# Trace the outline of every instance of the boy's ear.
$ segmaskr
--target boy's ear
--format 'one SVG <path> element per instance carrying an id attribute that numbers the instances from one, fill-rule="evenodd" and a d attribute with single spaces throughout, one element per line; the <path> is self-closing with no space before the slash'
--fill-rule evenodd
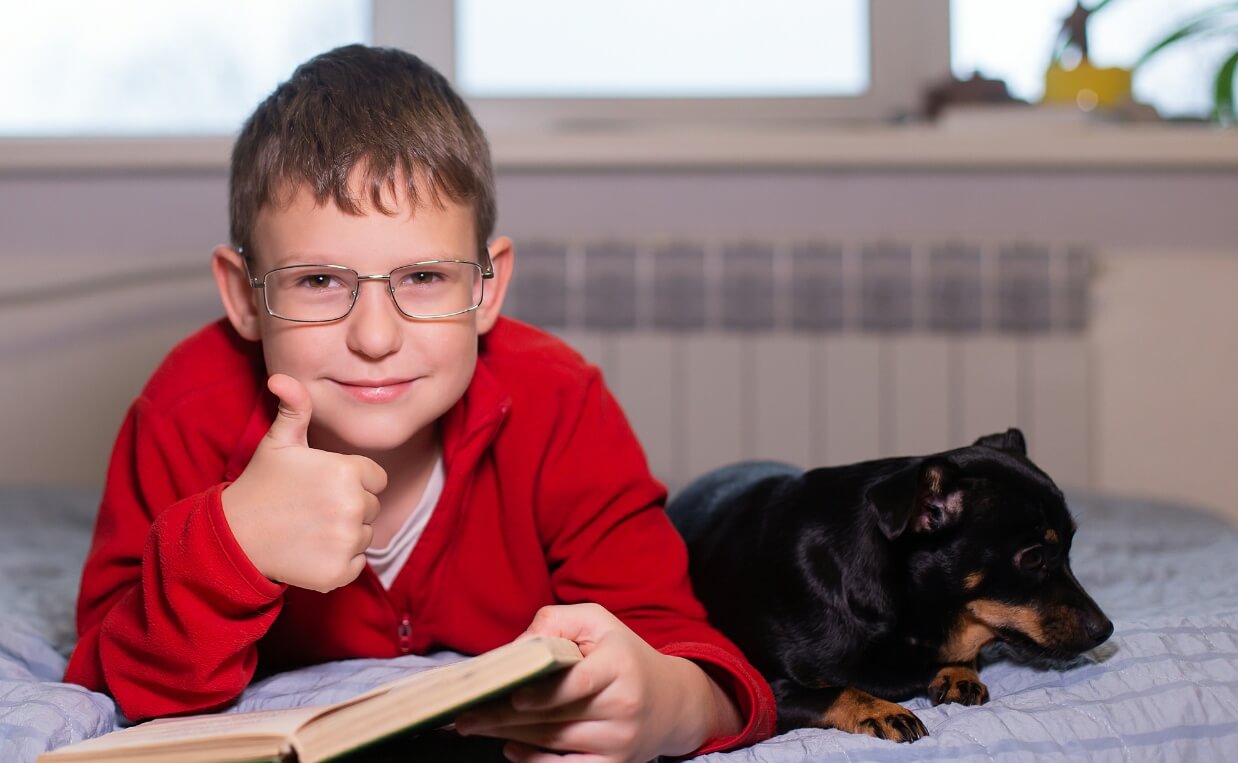
<path id="1" fill-rule="evenodd" d="M 477 309 L 477 334 L 482 335 L 492 329 L 499 316 L 512 274 L 514 261 L 514 246 L 512 240 L 505 236 L 499 236 L 489 243 L 488 250 L 494 273 L 494 278 L 485 280 L 482 304 Z"/>
<path id="2" fill-rule="evenodd" d="M 221 245 L 214 249 L 212 256 L 212 271 L 227 318 L 238 333 L 247 340 L 256 341 L 261 338 L 261 326 L 258 301 L 260 297 L 250 285 L 248 270 L 243 256 L 232 248 Z"/>

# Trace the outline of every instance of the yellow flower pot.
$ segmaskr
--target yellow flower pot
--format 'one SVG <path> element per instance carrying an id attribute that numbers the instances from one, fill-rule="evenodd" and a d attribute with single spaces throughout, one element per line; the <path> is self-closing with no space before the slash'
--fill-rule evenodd
<path id="1" fill-rule="evenodd" d="M 1073 68 L 1067 69 L 1056 63 L 1051 64 L 1045 73 L 1045 90 L 1042 103 L 1051 104 L 1073 104 L 1086 111 L 1115 108 L 1129 103 L 1131 99 L 1131 70 L 1114 66 L 1103 68 L 1093 66 L 1087 59 L 1083 59 Z"/>

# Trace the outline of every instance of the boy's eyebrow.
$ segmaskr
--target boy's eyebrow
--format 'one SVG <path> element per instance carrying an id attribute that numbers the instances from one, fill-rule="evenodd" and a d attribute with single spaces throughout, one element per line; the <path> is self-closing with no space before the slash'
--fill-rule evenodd
<path id="1" fill-rule="evenodd" d="M 339 257 L 327 253 L 295 252 L 276 256 L 270 266 L 271 270 L 292 265 L 317 264 L 321 265 L 325 264 L 340 265 L 355 269 L 353 265 L 337 261 Z M 484 267 L 486 263 L 482 260 L 480 252 L 471 252 L 467 254 L 463 254 L 441 250 L 433 250 L 419 253 L 411 253 L 392 268 L 420 262 L 440 260 L 462 260 L 479 263 Z M 252 258 L 253 252 L 248 250 L 247 255 Z"/>

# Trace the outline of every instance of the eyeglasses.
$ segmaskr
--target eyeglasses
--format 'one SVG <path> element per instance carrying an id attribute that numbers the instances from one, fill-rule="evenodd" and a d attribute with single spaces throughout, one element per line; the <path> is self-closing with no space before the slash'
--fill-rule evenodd
<path id="1" fill-rule="evenodd" d="M 410 264 L 395 269 L 388 274 L 360 275 L 354 270 L 344 266 L 324 264 L 292 265 L 271 270 L 260 279 L 250 275 L 250 287 L 263 290 L 266 309 L 271 316 L 291 321 L 311 323 L 336 321 L 348 315 L 355 304 L 361 281 L 387 281 L 388 290 L 398 310 L 405 316 L 415 319 L 441 319 L 475 310 L 484 300 L 484 279 L 494 278 L 493 270 L 476 262 L 461 260 L 430 260 Z"/>

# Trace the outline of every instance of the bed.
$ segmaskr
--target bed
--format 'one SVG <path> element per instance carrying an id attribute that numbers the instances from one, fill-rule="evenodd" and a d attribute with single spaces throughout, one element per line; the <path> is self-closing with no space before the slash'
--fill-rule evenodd
<path id="1" fill-rule="evenodd" d="M 908 746 L 833 731 L 797 730 L 743 750 L 702 756 L 707 763 L 789 763 L 796 761 L 956 760 L 960 761 L 1131 760 L 1217 761 L 1231 759 L 1238 748 L 1238 531 L 1216 518 L 1185 507 L 1096 493 L 1073 493 L 1069 497 L 1080 526 L 1071 560 L 1079 578 L 1116 623 L 1110 642 L 1070 665 L 1049 667 L 1016 663 L 997 652 L 988 655 L 980 673 L 994 699 L 981 707 L 932 706 L 923 698 L 906 703 L 924 720 L 931 736 Z M 0 761 L 31 762 L 40 752 L 106 732 L 123 722 L 109 697 L 59 681 L 73 641 L 72 612 L 81 563 L 88 547 L 97 496 L 88 490 L 0 487 Z M 343 699 L 406 671 L 455 659 L 452 654 L 338 662 L 273 676 L 252 685 L 232 710 L 273 708 Z M 429 734 L 415 740 L 396 739 L 352 756 L 354 760 L 477 759 L 496 755 L 497 747 L 484 740 L 458 740 L 446 734 Z"/>

